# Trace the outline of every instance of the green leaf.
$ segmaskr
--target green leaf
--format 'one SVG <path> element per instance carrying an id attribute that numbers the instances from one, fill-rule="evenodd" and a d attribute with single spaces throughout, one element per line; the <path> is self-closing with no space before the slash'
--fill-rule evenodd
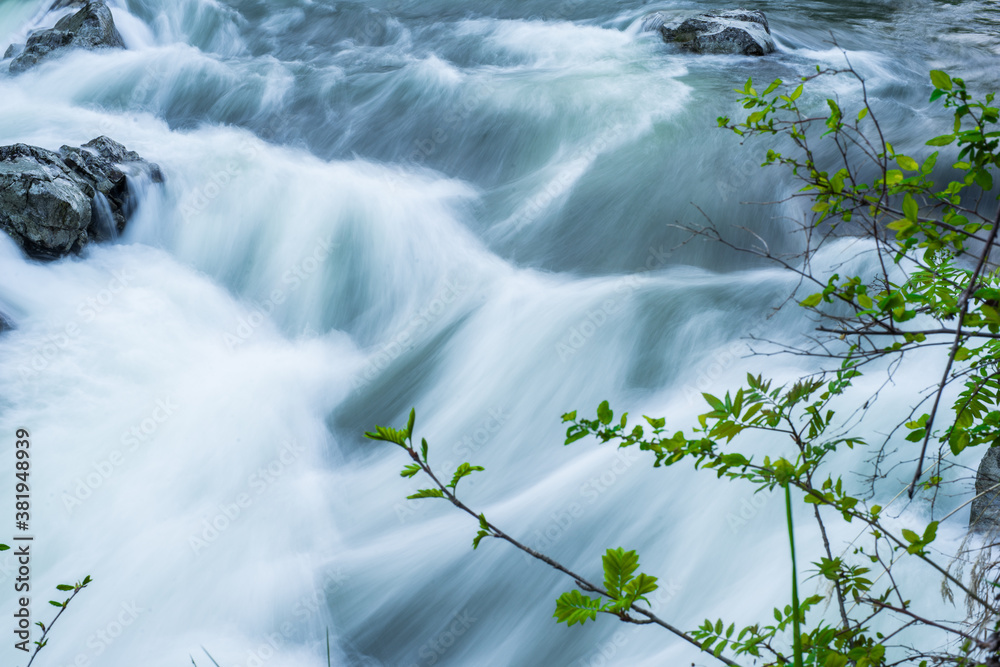
<path id="1" fill-rule="evenodd" d="M 9 546 L 4 544 L 0 544 L 0 552 L 6 551 L 10 549 L 10 547 Z"/>
<path id="2" fill-rule="evenodd" d="M 423 489 L 418 491 L 418 492 L 407 497 L 407 499 L 436 498 L 441 498 L 445 496 L 440 489 Z"/>
<path id="3" fill-rule="evenodd" d="M 55 588 L 60 591 L 70 591 L 74 590 L 75 587 L 70 585 L 59 585 Z"/>
<path id="4" fill-rule="evenodd" d="M 638 556 L 635 551 L 626 551 L 620 547 L 616 549 L 608 549 L 602 559 L 604 570 L 604 584 L 611 597 L 616 599 L 622 597 L 622 592 L 631 579 L 639 564 Z"/>
<path id="5" fill-rule="evenodd" d="M 624 591 L 626 596 L 633 601 L 641 599 L 644 596 L 658 589 L 657 578 L 641 573 L 626 584 Z"/>
<path id="6" fill-rule="evenodd" d="M 725 405 L 721 400 L 716 397 L 712 395 L 707 393 L 703 393 L 702 396 L 711 407 L 716 411 L 725 413 L 729 411 L 727 411 Z"/>
<path id="7" fill-rule="evenodd" d="M 477 534 L 473 541 L 473 548 L 474 550 L 478 549 L 479 544 L 483 538 L 490 536 L 492 534 L 488 531 L 484 530 L 479 530 Z"/>
<path id="8" fill-rule="evenodd" d="M 888 170 L 885 175 L 885 183 L 890 186 L 895 185 L 901 182 L 904 178 L 903 173 L 899 170 Z"/>
<path id="9" fill-rule="evenodd" d="M 421 446 L 421 453 L 423 461 L 427 464 L 428 456 L 428 444 L 426 439 L 422 439 Z"/>
<path id="10" fill-rule="evenodd" d="M 801 83 L 793 92 L 790 96 L 790 99 L 793 101 L 797 100 L 802 94 L 804 89 Z"/>
<path id="11" fill-rule="evenodd" d="M 811 295 L 799 303 L 802 307 L 812 308 L 817 306 L 822 302 L 823 298 L 822 293 L 818 293 Z"/>
<path id="12" fill-rule="evenodd" d="M 926 142 L 926 145 L 931 146 L 944 146 L 949 145 L 955 141 L 955 134 L 949 135 L 942 135 L 934 138 Z"/>
<path id="13" fill-rule="evenodd" d="M 665 425 L 665 418 L 651 418 L 647 416 L 644 416 L 644 419 L 655 429 L 663 428 Z"/>
<path id="14" fill-rule="evenodd" d="M 389 427 L 376 426 L 376 432 L 367 432 L 363 435 L 370 439 L 390 442 L 405 447 L 405 443 L 407 436 L 405 433 Z"/>
<path id="15" fill-rule="evenodd" d="M 595 620 L 601 605 L 600 600 L 591 598 L 578 591 L 574 590 L 562 594 L 557 600 L 554 616 L 558 622 L 565 622 L 569 627 L 579 622 L 582 626 L 587 620 Z"/>
<path id="16" fill-rule="evenodd" d="M 49 601 L 49 604 L 54 606 L 57 607 L 61 608 L 65 606 L 65 603 L 61 603 L 54 601 Z"/>
<path id="17" fill-rule="evenodd" d="M 411 410 L 408 421 L 406 432 L 407 436 L 412 437 L 415 420 L 415 409 L 411 408 Z"/>
<path id="18" fill-rule="evenodd" d="M 913 531 L 909 529 L 902 529 L 902 535 L 908 542 L 913 543 L 919 542 L 920 538 L 918 534 Z"/>
<path id="19" fill-rule="evenodd" d="M 463 478 L 471 474 L 473 472 L 486 470 L 481 466 L 473 466 L 468 463 L 462 463 L 457 469 L 453 476 L 451 483 L 448 486 L 454 489 L 457 487 L 457 483 Z"/>
<path id="20" fill-rule="evenodd" d="M 932 542 L 936 539 L 936 533 L 939 523 L 940 522 L 935 521 L 928 524 L 928 525 L 923 536 L 922 541 L 924 544 L 928 544 Z"/>
<path id="21" fill-rule="evenodd" d="M 916 223 L 918 218 L 919 208 L 917 202 L 908 192 L 904 198 L 902 206 L 904 214 L 909 221 Z M 914 163 L 914 169 L 917 168 L 915 161 Z"/>
<path id="22" fill-rule="evenodd" d="M 931 70 L 930 75 L 931 83 L 938 89 L 949 91 L 953 89 L 953 83 L 951 77 L 946 73 L 940 70 Z"/>
<path id="23" fill-rule="evenodd" d="M 886 225 L 887 229 L 888 229 L 902 233 L 904 233 L 911 229 L 915 227 L 914 223 L 908 220 L 900 220 L 894 221 Z"/>
<path id="24" fill-rule="evenodd" d="M 420 465 L 416 464 L 411 464 L 404 467 L 404 469 L 400 472 L 400 476 L 403 477 L 410 478 L 416 475 L 421 469 Z"/>
<path id="25" fill-rule="evenodd" d="M 600 422 L 605 425 L 609 425 L 613 418 L 613 412 L 610 408 L 609 401 L 603 401 L 599 406 L 597 410 L 597 415 Z"/>
<path id="26" fill-rule="evenodd" d="M 902 169 L 909 171 L 915 171 L 919 170 L 919 165 L 912 157 L 901 155 L 896 157 L 896 161 Z"/>

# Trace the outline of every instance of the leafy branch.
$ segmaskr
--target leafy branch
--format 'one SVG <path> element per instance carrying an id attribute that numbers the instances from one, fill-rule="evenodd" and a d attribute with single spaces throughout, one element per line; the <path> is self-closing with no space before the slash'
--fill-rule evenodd
<path id="1" fill-rule="evenodd" d="M 35 642 L 36 647 L 26 667 L 31 666 L 38 654 L 48 643 L 48 635 L 51 630 L 72 601 L 80 591 L 87 587 L 93 581 L 89 575 L 82 580 L 72 585 L 63 584 L 57 586 L 57 590 L 65 592 L 73 591 L 70 596 L 62 602 L 50 601 L 49 604 L 58 608 L 58 612 L 51 622 L 47 626 L 41 622 L 35 622 L 42 629 L 43 633 L 39 640 Z"/>
<path id="2" fill-rule="evenodd" d="M 638 605 L 639 601 L 649 602 L 645 596 L 657 589 L 656 578 L 643 574 L 632 576 L 638 567 L 638 558 L 634 552 L 621 549 L 609 549 L 602 559 L 605 575 L 604 586 L 593 583 L 555 560 L 523 544 L 486 519 L 484 513 L 477 513 L 457 497 L 455 489 L 459 480 L 475 471 L 482 471 L 483 467 L 462 463 L 456 471 L 451 484 L 444 485 L 428 463 L 429 447 L 426 440 L 422 438 L 419 453 L 413 443 L 413 430 L 415 422 L 415 410 L 411 410 L 407 426 L 403 429 L 376 426 L 374 432 L 366 432 L 365 436 L 372 440 L 389 442 L 402 448 L 414 462 L 405 466 L 399 475 L 412 478 L 421 471 L 433 481 L 434 486 L 410 495 L 407 499 L 442 498 L 478 521 L 479 529 L 473 541 L 473 548 L 477 549 L 482 539 L 489 537 L 505 541 L 523 552 L 572 578 L 581 590 L 606 598 L 606 602 L 588 597 L 577 590 L 562 594 L 557 601 L 555 618 L 570 625 L 596 619 L 597 612 L 613 614 L 622 621 L 635 624 L 656 624 L 698 648 L 707 651 L 696 638 L 661 619 L 649 609 Z M 738 663 L 720 655 L 715 655 L 722 664 L 739 667 Z"/>

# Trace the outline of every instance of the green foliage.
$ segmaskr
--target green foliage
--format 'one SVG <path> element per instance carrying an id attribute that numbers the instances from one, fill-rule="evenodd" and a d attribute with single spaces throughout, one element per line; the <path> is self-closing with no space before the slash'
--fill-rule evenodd
<path id="1" fill-rule="evenodd" d="M 77 594 L 85 588 L 92 582 L 92 578 L 88 575 L 82 580 L 71 585 L 67 584 L 56 585 L 57 590 L 63 592 L 71 592 L 72 594 L 62 602 L 50 600 L 49 604 L 60 609 L 53 619 L 48 625 L 39 621 L 34 624 L 39 626 L 43 633 L 39 640 L 35 641 L 35 649 L 26 667 L 30 667 L 39 653 L 48 643 L 48 635 L 52 628 Z"/>
<path id="2" fill-rule="evenodd" d="M 555 615 L 557 622 L 565 622 L 569 626 L 578 623 L 582 625 L 588 620 L 595 620 L 598 612 L 602 609 L 600 599 L 589 598 L 578 591 L 574 590 L 563 594 L 557 599 Z"/>
<path id="3" fill-rule="evenodd" d="M 422 441 L 422 458 L 412 449 L 413 412 L 404 432 L 380 427 L 366 436 L 402 446 L 415 462 L 400 473 L 407 478 L 424 471 L 436 484 L 409 497 L 443 497 L 480 522 L 473 548 L 486 536 L 502 539 L 575 580 L 579 588 L 559 595 L 554 615 L 558 622 L 582 625 L 604 612 L 629 623 L 656 623 L 730 666 L 736 657 L 756 664 L 804 667 L 877 667 L 936 664 L 969 667 L 999 664 L 1000 611 L 986 594 L 936 562 L 932 556 L 940 522 L 910 519 L 908 527 L 890 530 L 883 520 L 885 508 L 871 502 L 851 482 L 856 471 L 838 468 L 835 455 L 845 449 L 873 447 L 859 432 L 855 415 L 866 413 L 870 399 L 859 400 L 853 385 L 871 361 L 895 361 L 917 349 L 947 350 L 946 369 L 928 409 L 897 416 L 898 427 L 887 443 L 912 450 L 916 469 L 909 493 L 936 494 L 945 482 L 946 460 L 972 446 L 1000 446 L 1000 274 L 990 258 L 1000 224 L 990 191 L 1000 162 L 1000 113 L 991 94 L 976 100 L 962 79 L 934 69 L 930 102 L 942 104 L 953 115 L 948 131 L 925 142 L 936 150 L 923 155 L 899 153 L 884 136 L 857 72 L 818 69 L 793 87 L 777 79 L 759 93 L 750 79 L 737 92 L 747 117 L 738 123 L 722 116 L 717 123 L 743 137 L 780 137 L 793 151 L 768 149 L 763 166 L 781 166 L 802 185 L 796 196 L 807 198 L 814 216 L 802 224 L 806 237 L 831 238 L 841 224 L 870 242 L 879 263 L 863 274 L 814 273 L 810 261 L 815 245 L 793 261 L 758 249 L 753 252 L 775 261 L 816 287 L 795 300 L 814 315 L 825 338 L 812 353 L 835 362 L 824 371 L 783 385 L 750 373 L 739 388 L 702 394 L 707 408 L 688 429 L 668 428 L 666 417 L 618 418 L 608 401 L 600 402 L 592 419 L 574 411 L 563 414 L 566 446 L 585 439 L 650 453 L 653 468 L 668 469 L 683 463 L 758 493 L 783 488 L 791 557 L 789 603 L 770 619 L 741 627 L 717 618 L 689 631 L 678 630 L 646 607 L 658 580 L 640 572 L 637 552 L 609 548 L 602 558 L 603 585 L 596 584 L 509 536 L 454 496 L 458 481 L 481 468 L 464 462 L 445 486 L 427 464 L 427 442 Z M 909 561 L 963 593 L 979 620 L 964 626 L 933 621 L 934 610 L 917 610 L 891 571 Z M 823 540 L 810 576 L 828 583 L 828 594 L 799 599 L 793 504 L 797 502 L 815 516 Z M 844 108 L 837 99 L 812 100 L 804 86 L 819 76 L 855 76 L 864 96 L 860 108 Z M 958 643 L 942 647 L 891 643 L 897 632 L 912 625 L 952 634 Z M 858 524 L 862 531 L 850 554 L 833 555 L 825 528 L 830 521 Z M 834 158 L 821 163 L 811 142 L 830 141 Z M 767 435 L 749 449 L 741 446 L 746 431 Z M 891 616 L 889 633 L 873 629 L 872 618 Z M 957 385 L 949 414 L 939 406 L 951 385 Z M 726 243 L 722 233 L 712 228 L 692 231 Z M 932 475 L 924 474 L 926 456 L 934 456 Z M 833 623 L 826 609 L 840 616 Z M 940 451 L 929 454 L 932 440 Z"/>
<path id="4" fill-rule="evenodd" d="M 602 559 L 604 575 L 604 591 L 598 591 L 605 599 L 602 603 L 601 598 L 593 599 L 576 590 L 564 593 L 557 599 L 555 615 L 557 622 L 565 622 L 569 625 L 595 619 L 598 612 L 608 613 L 626 619 L 629 612 L 637 602 L 649 602 L 645 596 L 658 589 L 657 578 L 641 573 L 637 575 L 635 573 L 639 566 L 639 558 L 635 551 L 626 551 L 620 547 L 616 549 L 608 549 Z"/>

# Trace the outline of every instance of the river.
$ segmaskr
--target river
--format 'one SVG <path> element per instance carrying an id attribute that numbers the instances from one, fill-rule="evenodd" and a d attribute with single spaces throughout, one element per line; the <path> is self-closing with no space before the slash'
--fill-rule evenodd
<path id="1" fill-rule="evenodd" d="M 669 634 L 602 620 L 566 629 L 551 618 L 555 598 L 573 583 L 495 540 L 470 550 L 476 526 L 439 501 L 406 502 L 418 482 L 398 477 L 406 457 L 388 445 L 361 438 L 374 424 L 402 425 L 411 406 L 441 468 L 467 461 L 487 467 L 463 484 L 466 501 L 525 542 L 596 578 L 604 547 L 633 547 L 662 586 L 653 606 L 664 619 L 688 629 L 708 618 L 765 619 L 788 598 L 783 502 L 687 469 L 653 470 L 647 457 L 581 443 L 564 448 L 560 414 L 608 400 L 620 411 L 666 416 L 677 429 L 693 423 L 702 389 L 736 387 L 748 370 L 792 379 L 816 365 L 796 357 L 748 357 L 747 336 L 795 341 L 812 326 L 797 308 L 771 313 L 796 285 L 793 275 L 712 243 L 688 243 L 673 223 L 699 223 L 702 211 L 719 225 L 747 225 L 779 250 L 795 250 L 801 203 L 754 207 L 739 202 L 780 200 L 795 188 L 781 171 L 759 168 L 766 145 L 716 128 L 716 116 L 740 113 L 734 88 L 844 65 L 840 46 L 867 80 L 875 109 L 898 150 L 915 153 L 947 115 L 929 99 L 928 69 L 945 69 L 989 90 L 998 85 L 999 13 L 993 2 L 761 1 L 780 50 L 764 59 L 681 54 L 638 26 L 651 10 L 693 12 L 717 5 L 695 2 L 499 1 L 111 0 L 127 51 L 72 53 L 18 76 L 0 75 L 0 144 L 22 142 L 54 149 L 107 135 L 162 166 L 167 183 L 149 189 L 122 239 L 48 265 L 26 261 L 8 238 L 0 238 L 0 310 L 16 328 L 0 336 L 0 435 L 30 428 L 33 442 L 34 614 L 45 621 L 53 587 L 91 574 L 95 581 L 70 605 L 36 664 L 162 667 L 216 661 L 225 666 L 326 666 L 326 632 L 335 665 L 497 665 L 542 666 L 711 664 Z M 53 20 L 46 1 L 0 2 L 0 49 Z M 815 81 L 806 100 L 838 94 L 845 109 L 858 104 L 858 89 L 843 77 Z M 889 392 L 864 427 L 874 433 L 913 397 Z M 940 371 L 935 366 L 900 369 L 899 387 L 928 386 Z M 876 491 L 891 499 L 913 472 L 897 470 Z M 945 545 L 960 541 L 967 512 L 941 528 Z M 897 517 L 925 521 L 926 506 L 916 502 Z M 5 639 L 0 663 L 25 663 Z M 936 580 L 926 591 L 929 608 L 941 605 Z M 0 460 L 0 476 L 13 478 L 14 456 Z M 872 452 L 859 451 L 842 459 L 860 467 Z M 1 574 L 6 602 L 14 573 L 10 565 Z M 800 510 L 802 544 L 811 530 Z"/>

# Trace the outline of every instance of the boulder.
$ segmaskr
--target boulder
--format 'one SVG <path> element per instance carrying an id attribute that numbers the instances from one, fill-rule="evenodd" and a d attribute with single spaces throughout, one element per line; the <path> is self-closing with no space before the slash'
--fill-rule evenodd
<path id="1" fill-rule="evenodd" d="M 103 0 L 85 2 L 80 10 L 59 20 L 52 29 L 38 31 L 30 35 L 22 51 L 18 54 L 13 46 L 7 53 L 15 56 L 9 68 L 11 73 L 21 73 L 53 55 L 72 48 L 98 49 L 109 48 L 125 48 L 124 42 L 116 27 L 110 10 Z M 52 8 L 77 5 L 58 2 Z"/>
<path id="2" fill-rule="evenodd" d="M 49 11 L 54 11 L 65 8 L 69 8 L 84 7 L 88 2 L 88 0 L 56 0 L 50 8 Z"/>
<path id="3" fill-rule="evenodd" d="M 688 18 L 680 22 L 661 12 L 646 17 L 642 24 L 642 29 L 659 31 L 665 42 L 676 44 L 682 48 L 696 53 L 762 56 L 773 52 L 776 47 L 765 15 L 759 10 L 736 9 L 732 10 L 716 10 Z"/>
<path id="4" fill-rule="evenodd" d="M 158 166 L 148 162 L 111 139 L 101 136 L 79 147 L 64 146 L 57 152 L 23 144 L 0 147 L 0 226 L 31 256 L 38 259 L 53 259 L 80 251 L 90 242 L 111 239 L 123 231 L 136 206 L 128 178 L 146 177 L 153 182 L 163 182 L 163 176 Z"/>
<path id="5" fill-rule="evenodd" d="M 987 450 L 980 464 L 977 472 L 975 489 L 976 495 L 985 494 L 972 501 L 970 516 L 970 530 L 987 534 L 997 534 L 1000 530 L 1000 487 L 993 489 L 996 485 L 1000 484 L 1000 447 L 993 447 Z"/>

